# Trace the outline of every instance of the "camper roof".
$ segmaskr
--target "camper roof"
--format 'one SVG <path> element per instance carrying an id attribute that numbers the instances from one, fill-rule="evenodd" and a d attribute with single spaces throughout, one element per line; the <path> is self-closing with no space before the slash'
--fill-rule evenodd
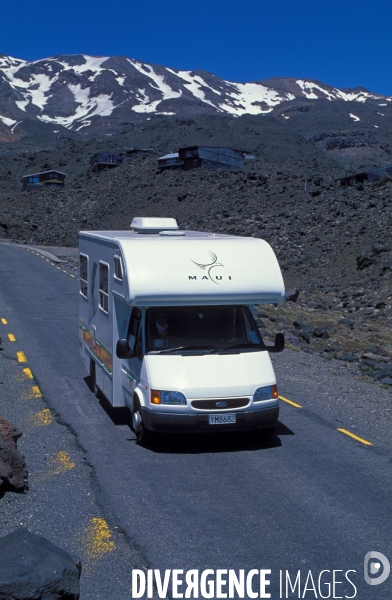
<path id="1" fill-rule="evenodd" d="M 197 304 L 243 304 L 278 303 L 284 299 L 284 283 L 278 262 L 272 249 L 266 241 L 259 239 L 190 231 L 167 230 L 156 234 L 142 235 L 133 231 L 93 231 L 80 233 L 81 240 L 93 238 L 107 247 L 108 243 L 120 248 L 125 262 L 126 287 L 123 291 L 125 301 L 142 306 Z"/>

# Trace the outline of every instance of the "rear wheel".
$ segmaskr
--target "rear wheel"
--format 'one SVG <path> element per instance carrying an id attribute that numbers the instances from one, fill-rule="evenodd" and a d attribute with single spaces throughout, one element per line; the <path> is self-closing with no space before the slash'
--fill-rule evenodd
<path id="1" fill-rule="evenodd" d="M 90 364 L 90 374 L 92 381 L 92 385 L 94 393 L 97 399 L 102 399 L 103 395 L 103 394 L 97 384 L 96 377 L 96 367 L 95 363 L 96 362 L 91 359 Z"/>

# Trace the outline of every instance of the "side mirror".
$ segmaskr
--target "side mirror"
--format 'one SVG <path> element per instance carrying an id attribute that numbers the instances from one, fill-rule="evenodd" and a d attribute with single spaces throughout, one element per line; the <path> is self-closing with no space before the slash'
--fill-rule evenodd
<path id="1" fill-rule="evenodd" d="M 125 359 L 128 358 L 130 354 L 130 350 L 129 346 L 128 341 L 127 339 L 119 339 L 116 345 L 116 356 L 121 359 Z"/>
<path id="2" fill-rule="evenodd" d="M 269 352 L 277 353 L 283 351 L 285 346 L 285 342 L 284 335 L 283 333 L 277 333 L 275 337 L 275 345 L 267 348 Z"/>

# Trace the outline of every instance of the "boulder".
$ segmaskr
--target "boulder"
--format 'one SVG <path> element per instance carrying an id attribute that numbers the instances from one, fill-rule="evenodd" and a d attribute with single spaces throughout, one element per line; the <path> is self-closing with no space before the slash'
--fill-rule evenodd
<path id="1" fill-rule="evenodd" d="M 355 362 L 357 359 L 355 355 L 349 353 L 343 352 L 337 356 L 337 359 L 342 361 L 349 362 Z"/>
<path id="2" fill-rule="evenodd" d="M 22 434 L 22 432 L 4 418 L 0 416 L 0 491 L 6 491 L 7 490 L 19 492 L 25 492 L 28 487 L 27 482 L 28 472 L 24 458 L 17 448 L 17 441 Z"/>
<path id="3" fill-rule="evenodd" d="M 78 600 L 80 595 L 79 582 L 81 571 L 81 564 L 80 559 L 71 555 L 43 537 L 30 532 L 25 528 L 19 528 L 0 539 L 0 600 Z"/>
<path id="4" fill-rule="evenodd" d="M 285 300 L 291 302 L 296 302 L 299 296 L 299 289 L 295 288 L 292 288 L 285 290 Z"/>
<path id="5" fill-rule="evenodd" d="M 293 322 L 294 327 L 298 330 L 298 335 L 308 343 L 310 342 L 310 339 L 313 333 L 313 331 L 311 327 L 307 325 L 304 324 L 302 320 L 298 319 L 294 321 Z"/>
<path id="6" fill-rule="evenodd" d="M 330 337 L 327 329 L 325 328 L 327 327 L 318 327 L 313 330 L 313 336 L 316 337 L 324 339 L 328 339 Z"/>

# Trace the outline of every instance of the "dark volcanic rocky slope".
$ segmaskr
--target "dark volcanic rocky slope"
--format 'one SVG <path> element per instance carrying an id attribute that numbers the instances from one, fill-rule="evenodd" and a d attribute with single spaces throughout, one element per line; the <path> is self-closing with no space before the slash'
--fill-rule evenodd
<path id="1" fill-rule="evenodd" d="M 131 138 L 124 136 L 82 142 L 78 139 L 60 138 L 45 146 L 44 141 L 35 140 L 35 148 L 12 145 L 3 148 L 0 186 L 0 236 L 26 243 L 76 245 L 79 229 L 128 228 L 134 215 L 176 217 L 181 227 L 257 236 L 267 239 L 277 252 L 289 284 L 306 279 L 308 287 L 327 280 L 331 284 L 358 286 L 376 276 L 378 284 L 389 279 L 392 265 L 391 237 L 392 185 L 389 179 L 343 189 L 333 178 L 342 168 L 318 148 L 316 143 L 286 129 L 270 117 L 232 119 L 172 120 L 156 117 Z M 180 144 L 199 143 L 203 140 L 209 144 L 229 145 L 255 152 L 255 161 L 247 161 L 243 171 L 197 170 L 186 172 L 179 170 L 158 172 L 157 157 L 164 152 L 176 150 Z M 143 158 L 124 159 L 123 166 L 96 175 L 88 171 L 90 154 L 105 149 L 119 151 L 124 145 L 155 145 L 156 154 Z M 21 192 L 19 175 L 57 167 L 67 173 L 66 185 L 63 189 Z"/>

